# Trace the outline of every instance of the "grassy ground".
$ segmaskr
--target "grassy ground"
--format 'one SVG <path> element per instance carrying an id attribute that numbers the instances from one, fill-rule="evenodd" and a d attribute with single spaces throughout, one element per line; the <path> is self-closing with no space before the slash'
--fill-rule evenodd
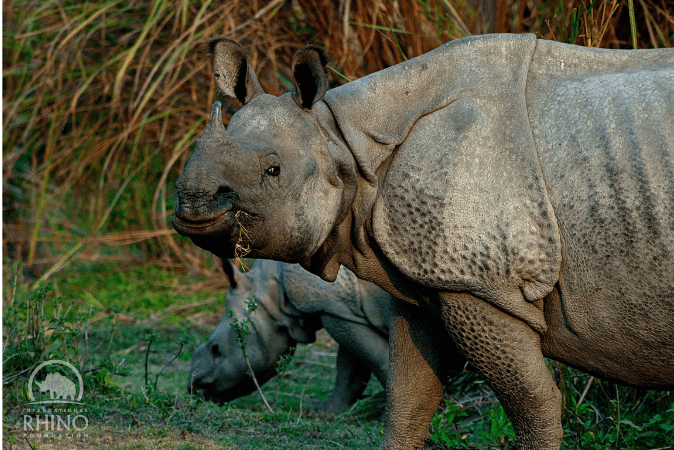
<path id="1" fill-rule="evenodd" d="M 334 381 L 336 344 L 322 331 L 316 344 L 299 347 L 287 371 L 263 386 L 263 392 L 274 408 L 274 414 L 267 411 L 257 393 L 220 407 L 189 394 L 186 389 L 191 355 L 196 345 L 207 340 L 224 313 L 224 286 L 216 281 L 149 266 L 134 266 L 119 271 L 103 265 L 89 273 L 58 277 L 53 281 L 51 294 L 35 299 L 20 284 L 11 302 L 16 310 L 23 305 L 27 313 L 19 316 L 5 313 L 6 347 L 3 355 L 5 380 L 11 381 L 3 387 L 3 448 L 30 448 L 28 444 L 45 449 L 61 447 L 60 441 L 23 434 L 28 372 L 13 377 L 24 368 L 12 356 L 21 351 L 36 350 L 29 346 L 21 348 L 24 320 L 32 313 L 27 309 L 31 302 L 45 313 L 38 320 L 46 332 L 44 353 L 37 359 L 62 359 L 71 361 L 84 372 L 86 415 L 89 421 L 86 439 L 64 439 L 67 446 L 78 448 L 333 448 L 335 441 L 346 448 L 366 448 L 379 439 L 384 398 L 383 390 L 374 379 L 360 403 L 342 417 L 329 419 L 312 417 L 315 404 L 329 395 Z M 4 292 L 13 292 L 13 283 L 8 283 Z"/>
<path id="2" fill-rule="evenodd" d="M 221 406 L 203 402 L 196 396 L 190 396 L 186 390 L 189 361 L 177 360 L 162 372 L 155 390 L 153 386 L 156 375 L 176 351 L 171 335 L 177 328 L 160 328 L 148 363 L 149 387 L 144 384 L 144 360 L 147 343 L 134 343 L 135 338 L 142 339 L 136 327 L 122 326 L 117 332 L 125 338 L 113 339 L 114 358 L 126 360 L 128 370 L 124 376 L 114 375 L 107 393 L 86 395 L 86 415 L 89 419 L 88 438 L 65 440 L 77 448 L 180 448 L 238 448 L 243 449 L 266 448 L 333 448 L 336 441 L 346 448 L 366 448 L 372 446 L 370 436 L 378 433 L 381 428 L 379 420 L 384 391 L 373 382 L 366 395 L 371 396 L 343 417 L 328 420 L 310 417 L 314 404 L 330 392 L 336 351 L 328 336 L 322 336 L 319 343 L 300 348 L 291 367 L 282 379 L 273 379 L 262 388 L 275 410 L 274 414 L 267 412 L 257 393 Z M 11 398 L 6 399 L 4 425 L 4 446 L 16 442 L 16 448 L 27 448 L 22 428 L 21 402 L 13 403 Z M 29 436 L 27 441 L 45 448 L 60 445 L 53 440 Z M 209 329 L 195 329 L 194 337 L 208 338 Z M 191 354 L 192 345 L 187 345 L 186 355 Z"/>
<path id="3" fill-rule="evenodd" d="M 55 277 L 49 292 L 30 291 L 30 283 L 20 277 L 5 279 L 3 375 L 3 448 L 21 449 L 36 448 L 200 449 L 217 448 L 254 449 L 342 448 L 351 449 L 376 448 L 384 431 L 381 419 L 385 398 L 383 389 L 373 377 L 363 397 L 352 409 L 338 417 L 318 417 L 313 414 L 314 405 L 332 392 L 337 344 L 323 331 L 313 345 L 300 346 L 282 376 L 274 378 L 261 388 L 275 412 L 268 412 L 257 392 L 220 407 L 186 391 L 191 354 L 198 344 L 206 340 L 223 315 L 226 288 L 220 276 L 208 277 L 147 265 L 121 268 L 106 264 Z M 666 392 L 653 392 L 626 388 L 599 381 L 551 361 L 550 366 L 565 397 L 565 449 L 667 449 L 674 445 L 674 396 Z M 449 383 L 445 402 L 434 417 L 428 449 L 480 448 L 514 448 L 514 431 L 490 390 L 471 371 L 457 374 Z M 85 437 L 45 438 L 24 429 L 25 415 L 41 414 L 29 408 L 26 396 L 29 373 L 40 360 L 66 359 L 82 370 L 84 381 L 83 414 L 88 420 Z"/>

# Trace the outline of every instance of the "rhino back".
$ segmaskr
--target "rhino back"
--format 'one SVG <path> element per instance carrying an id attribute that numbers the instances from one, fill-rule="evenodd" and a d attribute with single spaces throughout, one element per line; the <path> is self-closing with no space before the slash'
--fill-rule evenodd
<path id="1" fill-rule="evenodd" d="M 561 234 L 563 258 L 559 284 L 559 300 L 566 328 L 580 339 L 622 352 L 626 349 L 645 348 L 638 358 L 661 362 L 672 371 L 674 316 L 674 50 L 638 52 L 592 50 L 539 41 L 530 70 L 527 94 L 529 115 L 548 190 Z"/>
<path id="2" fill-rule="evenodd" d="M 370 312 L 369 317 L 365 313 L 363 303 L 372 302 L 371 298 L 363 296 L 360 283 L 365 283 L 357 278 L 353 273 L 344 267 L 340 268 L 337 278 L 334 282 L 327 282 L 307 271 L 297 264 L 289 264 L 283 263 L 283 269 L 282 282 L 285 294 L 290 305 L 302 314 L 319 314 L 326 313 L 348 321 L 375 327 L 382 330 L 385 326 L 384 319 Z M 368 306 L 368 310 L 373 309 Z"/>

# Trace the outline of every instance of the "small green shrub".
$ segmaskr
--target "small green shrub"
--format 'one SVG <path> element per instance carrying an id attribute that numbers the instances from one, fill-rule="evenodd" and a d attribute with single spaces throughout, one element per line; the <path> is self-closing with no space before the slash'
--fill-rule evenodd
<path id="1" fill-rule="evenodd" d="M 434 414 L 431 424 L 430 443 L 441 445 L 448 449 L 489 448 L 515 448 L 516 436 L 511 423 L 503 409 L 499 404 L 489 408 L 486 415 L 472 415 L 467 412 L 462 405 L 456 405 L 444 398 L 444 406 Z"/>
<path id="2" fill-rule="evenodd" d="M 466 442 L 467 434 L 460 432 L 456 420 L 470 415 L 464 410 L 462 405 L 455 405 L 448 400 L 444 398 L 444 406 L 441 411 L 436 412 L 431 421 L 431 442 L 443 444 L 450 448 L 469 448 Z"/>

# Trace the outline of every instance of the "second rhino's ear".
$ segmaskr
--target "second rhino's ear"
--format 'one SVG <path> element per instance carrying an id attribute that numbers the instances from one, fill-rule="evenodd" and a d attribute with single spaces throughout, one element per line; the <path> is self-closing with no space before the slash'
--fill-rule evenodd
<path id="1" fill-rule="evenodd" d="M 218 87 L 224 94 L 237 99 L 244 105 L 260 94 L 264 93 L 248 60 L 246 51 L 238 42 L 224 38 L 218 38 L 210 41 L 207 45 L 207 52 L 212 64 L 212 68 L 216 83 Z"/>
<path id="2" fill-rule="evenodd" d="M 235 289 L 245 283 L 244 276 L 232 262 L 227 259 L 221 258 L 223 269 L 228 279 L 230 287 L 233 289 Z"/>
<path id="3" fill-rule="evenodd" d="M 312 105 L 323 98 L 328 89 L 328 75 L 326 71 L 327 57 L 323 47 L 313 44 L 309 44 L 295 54 L 291 65 L 296 91 L 295 101 L 303 108 L 311 108 Z"/>

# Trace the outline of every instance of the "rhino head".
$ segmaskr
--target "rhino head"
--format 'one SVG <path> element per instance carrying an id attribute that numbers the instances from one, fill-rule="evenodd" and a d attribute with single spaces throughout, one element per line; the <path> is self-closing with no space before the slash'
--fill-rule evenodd
<path id="1" fill-rule="evenodd" d="M 283 290 L 279 282 L 278 264 L 272 261 L 258 261 L 250 272 L 243 274 L 227 262 L 223 260 L 225 271 L 231 284 L 226 298 L 226 308 L 232 311 L 240 323 L 247 318 L 247 300 L 254 297 L 259 308 L 250 314 L 252 322 L 249 326 L 251 332 L 245 349 L 259 385 L 263 384 L 275 375 L 277 361 L 282 355 L 290 353 L 297 342 L 308 343 L 315 341 L 315 330 L 321 327 L 318 323 L 313 327 L 300 318 L 289 315 L 284 307 Z M 233 319 L 226 314 L 207 342 L 198 346 L 193 355 L 188 385 L 188 392 L 200 393 L 207 399 L 221 404 L 246 395 L 254 391 L 255 387 L 242 351 L 236 340 L 236 335 L 232 325 Z"/>
<path id="2" fill-rule="evenodd" d="M 328 83 L 324 56 L 320 47 L 308 46 L 294 56 L 292 67 L 297 92 L 276 97 L 263 92 L 240 44 L 226 39 L 218 39 L 208 45 L 216 83 L 222 92 L 239 100 L 244 106 L 232 117 L 227 130 L 223 124 L 220 101 L 214 103 L 205 133 L 197 140 L 194 153 L 176 184 L 178 201 L 172 220 L 173 226 L 180 234 L 190 237 L 195 244 L 223 258 L 239 256 L 239 250 L 245 248 L 250 257 L 274 259 L 289 262 L 306 262 L 323 244 L 336 222 L 341 221 L 347 212 L 342 199 L 356 195 L 344 177 L 354 177 L 353 162 L 340 165 L 340 161 L 349 161 L 348 151 L 336 137 L 338 133 L 326 104 L 320 101 L 327 89 Z"/>

